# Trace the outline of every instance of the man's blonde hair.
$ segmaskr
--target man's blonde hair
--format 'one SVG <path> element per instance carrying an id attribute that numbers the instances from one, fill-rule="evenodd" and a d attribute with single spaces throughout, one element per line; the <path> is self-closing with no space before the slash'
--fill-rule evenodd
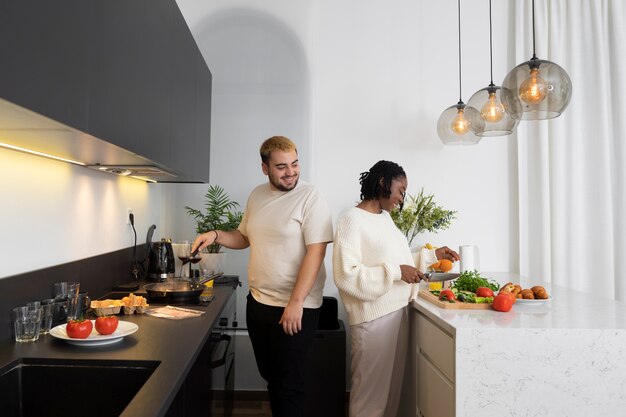
<path id="1" fill-rule="evenodd" d="M 263 163 L 268 164 L 271 152 L 277 150 L 285 152 L 295 151 L 297 154 L 297 149 L 295 144 L 291 140 L 286 137 L 282 136 L 274 136 L 264 141 L 260 148 L 260 155 Z"/>

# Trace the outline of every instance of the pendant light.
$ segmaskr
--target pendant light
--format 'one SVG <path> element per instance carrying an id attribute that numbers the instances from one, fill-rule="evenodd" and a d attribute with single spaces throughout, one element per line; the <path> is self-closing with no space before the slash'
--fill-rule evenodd
<path id="1" fill-rule="evenodd" d="M 558 117 L 565 110 L 571 98 L 572 90 L 571 80 L 565 70 L 555 63 L 545 60 L 538 59 L 535 52 L 535 1 L 532 0 L 533 57 L 528 61 L 522 63 L 509 72 L 503 82 L 502 100 L 506 111 L 516 120 L 540 120 Z"/>
<path id="2" fill-rule="evenodd" d="M 460 0 L 457 0 L 458 4 L 458 33 L 459 55 L 459 102 L 448 108 L 440 115 L 437 126 L 438 134 L 442 142 L 446 145 L 472 145 L 476 144 L 480 141 L 481 137 L 475 134 L 476 129 L 480 130 L 484 129 L 484 122 L 480 117 L 477 110 L 473 107 L 467 105 L 462 101 L 461 76 L 461 29 L 460 6 Z"/>
<path id="3" fill-rule="evenodd" d="M 493 84 L 493 57 L 492 34 L 492 23 L 491 0 L 489 0 L 489 22 L 490 44 L 490 64 L 491 82 L 487 87 L 477 91 L 468 101 L 468 105 L 474 108 L 479 109 L 478 116 L 485 122 L 482 124 L 474 122 L 476 136 L 503 136 L 510 135 L 514 130 L 517 125 L 518 120 L 512 118 L 505 110 L 502 100 L 502 88 Z"/>

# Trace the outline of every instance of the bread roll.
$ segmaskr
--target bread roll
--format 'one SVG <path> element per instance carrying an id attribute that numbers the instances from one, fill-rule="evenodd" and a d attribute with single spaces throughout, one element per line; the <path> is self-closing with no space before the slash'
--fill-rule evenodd
<path id="1" fill-rule="evenodd" d="M 550 297 L 549 296 L 547 292 L 543 286 L 533 286 L 531 289 L 535 298 L 538 299 L 547 299 Z"/>

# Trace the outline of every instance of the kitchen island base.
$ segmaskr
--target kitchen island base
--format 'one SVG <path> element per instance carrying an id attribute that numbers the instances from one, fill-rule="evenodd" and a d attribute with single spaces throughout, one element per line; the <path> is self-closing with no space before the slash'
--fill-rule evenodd
<path id="1" fill-rule="evenodd" d="M 420 298 L 411 303 L 411 342 L 412 360 L 409 382 L 413 396 L 407 396 L 407 405 L 403 417 L 469 417 L 532 416 L 559 417 L 626 416 L 626 304 L 557 286 L 550 286 L 551 302 L 540 305 L 516 303 L 510 312 L 503 313 L 492 310 L 460 310 L 442 309 Z M 499 281 L 517 281 L 520 277 L 509 274 Z"/>

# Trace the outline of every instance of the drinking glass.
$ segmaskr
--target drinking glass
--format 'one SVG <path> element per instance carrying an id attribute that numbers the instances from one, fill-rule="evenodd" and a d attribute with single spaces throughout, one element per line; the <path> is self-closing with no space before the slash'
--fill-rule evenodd
<path id="1" fill-rule="evenodd" d="M 12 313 L 13 318 L 16 342 L 24 343 L 37 341 L 39 337 L 42 315 L 42 306 L 37 302 L 39 304 L 31 303 L 28 305 L 13 308 Z"/>
<path id="2" fill-rule="evenodd" d="M 67 317 L 67 321 L 83 319 L 86 311 L 89 307 L 90 303 L 90 298 L 86 292 L 81 292 L 74 297 L 68 299 Z"/>
<path id="3" fill-rule="evenodd" d="M 182 262 L 180 274 L 178 276 L 182 278 L 189 278 L 189 270 L 184 266 L 190 262 L 191 248 L 191 243 L 188 241 L 183 241 L 178 243 L 178 252 L 177 256 Z"/>
<path id="4" fill-rule="evenodd" d="M 54 299 L 45 299 L 41 301 L 42 313 L 42 318 L 40 330 L 40 334 L 48 334 L 51 330 L 54 317 L 54 313 L 55 301 Z"/>
<path id="5" fill-rule="evenodd" d="M 200 273 L 200 269 L 199 268 L 195 270 L 194 271 L 193 265 L 197 264 L 202 260 L 202 256 L 200 252 L 197 252 L 195 256 L 191 257 L 190 256 L 189 273 L 190 279 L 193 281 L 197 281 L 199 278 Z"/>
<path id="6" fill-rule="evenodd" d="M 78 294 L 80 286 L 80 282 L 58 282 L 53 284 L 53 297 L 57 300 L 67 300 L 74 297 Z"/>

